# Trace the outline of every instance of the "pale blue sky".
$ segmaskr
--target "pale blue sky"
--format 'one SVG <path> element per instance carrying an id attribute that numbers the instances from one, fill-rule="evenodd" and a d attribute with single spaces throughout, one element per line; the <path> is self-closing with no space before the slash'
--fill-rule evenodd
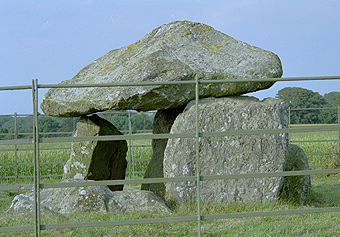
<path id="1" fill-rule="evenodd" d="M 34 77 L 42 84 L 52 84 L 72 78 L 80 69 L 111 50 L 133 43 L 158 26 L 177 20 L 187 20 L 205 23 L 237 39 L 273 52 L 279 55 L 282 61 L 284 73 L 283 77 L 340 75 L 340 0 L 334 0 L 264 0 L 260 1 L 242 0 L 136 0 L 99 0 L 35 0 L 0 0 L 0 86 L 29 85 Z M 25 113 L 32 113 L 31 91 L 9 92 L 0 91 L 0 114 Z M 277 91 L 287 86 L 300 86 L 323 94 L 333 91 L 340 91 L 340 80 L 332 82 L 328 81 L 314 82 L 278 82 L 270 89 L 255 93 L 259 98 L 274 97 Z M 39 98 L 47 91 L 41 89 Z"/>

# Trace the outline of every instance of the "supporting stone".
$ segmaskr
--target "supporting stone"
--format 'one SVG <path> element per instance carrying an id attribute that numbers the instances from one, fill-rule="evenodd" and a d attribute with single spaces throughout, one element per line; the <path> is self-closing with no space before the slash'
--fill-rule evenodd
<path id="1" fill-rule="evenodd" d="M 64 168 L 63 180 L 74 179 L 97 180 L 108 180 L 125 179 L 125 172 L 127 165 L 126 156 L 127 148 L 127 144 L 125 140 L 121 140 L 117 141 L 92 141 L 72 142 L 71 153 L 70 158 L 65 165 Z M 84 136 L 117 135 L 123 135 L 111 123 L 106 120 L 101 118 L 97 115 L 93 115 L 91 116 L 82 116 L 77 124 L 77 129 L 74 135 L 75 137 Z M 111 191 L 119 191 L 123 190 L 123 185 L 114 185 L 109 187 Z"/>
<path id="2" fill-rule="evenodd" d="M 153 139 L 152 144 L 153 154 L 149 164 L 146 170 L 144 178 L 164 178 L 163 169 L 164 151 L 166 147 L 168 139 Z M 153 126 L 153 133 L 156 134 L 169 133 L 172 126 L 178 114 L 184 110 L 182 109 L 165 109 L 163 110 L 158 110 L 154 117 Z M 164 199 L 165 193 L 165 187 L 164 183 L 152 183 L 148 184 L 142 184 L 142 190 L 149 190 L 154 192 L 158 196 Z"/>
<path id="3" fill-rule="evenodd" d="M 310 175 L 302 175 L 300 176 L 287 176 L 283 177 L 280 187 L 280 198 L 297 203 L 303 206 L 306 201 L 311 189 L 311 179 Z M 284 171 L 292 171 L 305 170 L 309 170 L 308 160 L 302 148 L 294 144 L 289 144 L 288 149 L 288 153 L 286 162 L 284 166 Z"/>
<path id="4" fill-rule="evenodd" d="M 204 136 L 199 138 L 200 166 L 200 174 L 204 176 L 215 175 L 278 172 L 283 171 L 289 139 L 286 133 L 275 134 L 231 135 Z M 199 131 L 204 133 L 217 132 L 263 130 L 287 128 L 288 122 L 285 104 L 281 100 L 269 98 L 262 101 L 252 97 L 240 96 L 239 97 L 207 98 L 199 100 L 199 121 L 198 125 Z M 226 203 L 230 202 L 249 203 L 262 203 L 274 201 L 277 199 L 281 177 L 267 177 L 263 178 L 209 180 L 200 182 L 200 190 L 201 200 L 207 203 Z M 181 177 L 197 175 L 196 156 L 196 138 L 170 138 L 164 152 L 164 177 Z M 195 181 L 165 182 L 166 189 L 165 200 L 178 203 L 185 203 L 197 200 L 197 186 Z M 182 113 L 178 115 L 171 129 L 171 133 L 193 133 L 197 130 L 195 126 L 196 116 L 195 101 L 189 103 Z"/>

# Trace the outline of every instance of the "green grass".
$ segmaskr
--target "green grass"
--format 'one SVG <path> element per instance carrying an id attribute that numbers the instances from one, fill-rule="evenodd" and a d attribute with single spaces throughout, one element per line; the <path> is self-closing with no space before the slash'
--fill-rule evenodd
<path id="1" fill-rule="evenodd" d="M 202 221 L 202 236 L 339 236 L 340 230 L 340 213 L 319 213 L 262 217 L 242 218 Z M 42 230 L 42 236 L 197 236 L 197 222 L 187 222 L 165 223 L 126 226 L 94 227 L 52 230 Z M 197 204 L 181 205 L 173 208 L 173 214 L 142 213 L 118 214 L 78 213 L 64 219 L 59 216 L 50 215 L 42 215 L 42 224 L 104 221 L 184 216 L 192 216 L 197 214 Z M 340 190 L 339 173 L 329 175 L 313 175 L 311 193 L 304 208 L 340 207 Z M 211 205 L 202 204 L 201 211 L 202 215 L 263 211 L 284 210 L 302 208 L 298 205 L 280 200 L 274 203 L 265 205 L 253 204 L 248 205 L 231 203 L 223 205 L 219 204 Z M 338 142 L 314 142 L 312 143 L 295 143 L 303 148 L 306 154 L 321 153 L 327 153 L 320 155 L 308 155 L 309 165 L 314 168 L 333 168 L 340 164 L 338 156 L 330 153 L 338 153 Z M 315 140 L 336 140 L 339 136 L 338 132 L 312 132 L 308 133 L 294 133 L 290 134 L 292 141 Z M 56 151 L 41 151 L 41 162 L 60 161 L 66 161 L 69 156 L 69 150 L 58 150 Z M 0 218 L 0 227 L 15 226 L 33 225 L 35 219 L 18 216 L 13 218 L 5 217 Z M 9 207 L 14 196 L 24 191 L 12 191 L 10 192 L 0 192 L 0 213 L 4 212 Z M 137 159 L 149 159 L 152 154 L 151 147 L 142 147 L 133 149 L 133 156 Z M 45 165 L 41 167 L 41 174 L 54 174 L 62 171 L 62 166 Z M 14 158 L 14 152 L 1 152 L 0 157 L 0 163 L 12 163 Z M 20 162 L 31 162 L 32 154 L 28 151 L 18 152 Z M 20 183 L 33 183 L 28 179 L 20 179 L 16 182 L 12 179 L 7 180 L 1 179 L 1 185 Z M 148 161 L 134 161 L 135 171 L 142 171 L 146 169 Z M 13 174 L 13 168 L 8 166 L 1 166 L 0 176 Z M 13 235 L 30 236 L 33 232 L 0 233 L 0 237 Z M 23 165 L 20 169 L 20 174 L 32 174 L 32 168 Z M 41 182 L 57 182 L 61 178 L 44 178 Z M 150 141 L 133 141 L 134 145 L 150 144 Z M 142 178 L 143 174 L 135 174 L 134 178 Z M 59 146 L 69 146 L 69 144 L 62 144 Z M 136 186 L 130 186 L 125 188 L 136 188 Z M 42 144 L 42 148 L 49 144 Z"/>
<path id="2" fill-rule="evenodd" d="M 339 140 L 339 131 L 317 131 L 319 132 L 297 133 L 291 133 L 290 136 L 291 141 L 302 148 L 306 154 L 308 158 L 310 168 L 313 169 L 337 168 L 340 164 L 340 159 L 338 154 L 339 150 L 339 142 L 330 140 Z M 325 141 L 328 140 L 327 142 L 298 142 L 301 141 Z"/>

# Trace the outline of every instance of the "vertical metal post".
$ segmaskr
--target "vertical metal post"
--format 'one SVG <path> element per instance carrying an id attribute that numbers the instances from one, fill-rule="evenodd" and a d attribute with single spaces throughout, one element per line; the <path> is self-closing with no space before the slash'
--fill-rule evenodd
<path id="1" fill-rule="evenodd" d="M 132 143 L 132 139 L 129 139 L 129 159 L 130 163 L 129 170 L 130 178 L 134 179 L 134 172 L 135 174 L 134 166 L 134 162 L 132 152 L 132 147 L 133 147 Z M 129 135 L 132 135 L 131 117 L 131 112 L 129 109 L 128 117 L 129 133 Z M 131 168 L 132 166 L 132 170 Z"/>
<path id="2" fill-rule="evenodd" d="M 15 182 L 17 182 L 18 174 L 18 153 L 17 155 L 18 148 L 16 143 L 15 146 L 15 158 L 14 162 L 15 174 Z M 17 127 L 17 114 L 15 111 L 14 116 L 14 139 L 17 139 L 18 138 Z"/>
<path id="3" fill-rule="evenodd" d="M 76 117 L 73 117 L 72 121 L 73 131 L 72 131 L 73 133 L 76 129 Z"/>
<path id="4" fill-rule="evenodd" d="M 291 126 L 291 107 L 289 107 L 288 110 L 288 128 L 292 127 Z"/>
<path id="5" fill-rule="evenodd" d="M 195 105 L 196 119 L 195 123 L 196 129 L 196 159 L 197 179 L 197 191 L 196 189 L 197 195 L 197 212 L 198 230 L 198 236 L 200 237 L 201 235 L 201 211 L 200 188 L 200 171 L 199 142 L 199 123 L 198 125 L 199 119 L 199 106 L 198 108 L 199 100 L 199 85 L 198 76 L 196 73 L 196 75 L 195 82 L 196 80 L 195 87 L 195 97 L 196 101 Z"/>
<path id="6" fill-rule="evenodd" d="M 39 154 L 39 139 L 38 118 L 38 84 L 37 79 L 33 80 L 32 81 L 32 89 L 33 111 L 33 154 L 34 172 L 33 177 L 34 175 L 34 202 L 35 226 L 34 231 L 35 229 L 35 236 L 40 236 L 40 175 Z"/>
<path id="7" fill-rule="evenodd" d="M 338 136 L 338 157 L 340 157 L 340 129 L 339 127 Z M 338 106 L 338 125 L 340 128 L 340 106 Z"/>

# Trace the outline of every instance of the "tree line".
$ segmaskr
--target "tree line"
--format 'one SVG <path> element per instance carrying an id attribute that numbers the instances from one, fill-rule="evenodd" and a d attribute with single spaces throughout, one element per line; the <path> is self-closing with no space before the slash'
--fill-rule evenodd
<path id="1" fill-rule="evenodd" d="M 130 126 L 133 133 L 137 132 L 139 130 L 151 130 L 153 121 L 154 113 L 131 113 L 130 119 L 131 123 L 129 126 L 129 113 L 100 113 L 99 116 L 109 121 L 119 130 L 126 133 L 128 132 Z M 65 134 L 42 134 L 41 137 L 66 136 L 71 136 L 76 127 L 76 123 L 79 119 L 79 117 L 75 118 L 61 118 L 45 116 L 38 116 L 38 122 L 39 132 L 44 133 L 55 133 L 68 132 Z M 33 120 L 32 116 L 22 117 L 17 116 L 16 121 L 16 131 L 18 135 L 17 138 L 25 138 L 32 137 L 33 125 Z M 14 116 L 7 116 L 5 117 L 0 117 L 0 139 L 12 139 L 15 137 L 12 135 L 15 131 L 15 120 Z"/>
<path id="2" fill-rule="evenodd" d="M 304 108 L 336 108 L 340 106 L 340 92 L 333 92 L 327 93 L 323 96 L 316 92 L 304 88 L 296 87 L 287 87 L 282 89 L 276 94 L 276 98 L 283 99 L 287 106 L 293 109 Z M 100 113 L 99 115 L 113 124 L 119 131 L 128 131 L 130 125 L 133 133 L 139 130 L 151 130 L 153 121 L 154 113 L 131 113 L 130 119 L 131 123 L 129 126 L 129 113 Z M 324 109 L 322 110 L 291 110 L 290 121 L 293 124 L 331 124 L 338 123 L 338 109 Z M 60 118 L 44 116 L 39 116 L 38 121 L 39 131 L 43 133 L 73 132 L 75 128 L 75 124 L 79 118 Z M 32 137 L 32 129 L 33 119 L 31 115 L 30 117 L 17 117 L 17 122 L 16 131 L 21 134 L 18 138 Z M 14 133 L 15 129 L 13 116 L 9 116 L 7 117 L 0 117 L 0 139 L 11 139 L 15 137 L 12 135 L 8 135 L 5 133 Z M 47 137 L 56 136 L 55 134 L 45 134 L 41 136 Z M 21 135 L 23 133 L 29 133 L 26 135 Z M 68 134 L 70 137 L 71 133 Z"/>
<path id="3" fill-rule="evenodd" d="M 337 109 L 340 105 L 340 92 L 334 92 L 327 93 L 323 96 L 316 92 L 304 88 L 296 87 L 287 87 L 282 89 L 276 94 L 276 98 L 283 99 L 286 105 L 292 109 L 311 108 L 325 108 L 320 110 L 292 110 L 290 116 L 290 120 L 292 124 L 333 124 L 338 123 L 338 109 Z M 335 108 L 333 109 L 325 109 L 327 108 Z"/>

